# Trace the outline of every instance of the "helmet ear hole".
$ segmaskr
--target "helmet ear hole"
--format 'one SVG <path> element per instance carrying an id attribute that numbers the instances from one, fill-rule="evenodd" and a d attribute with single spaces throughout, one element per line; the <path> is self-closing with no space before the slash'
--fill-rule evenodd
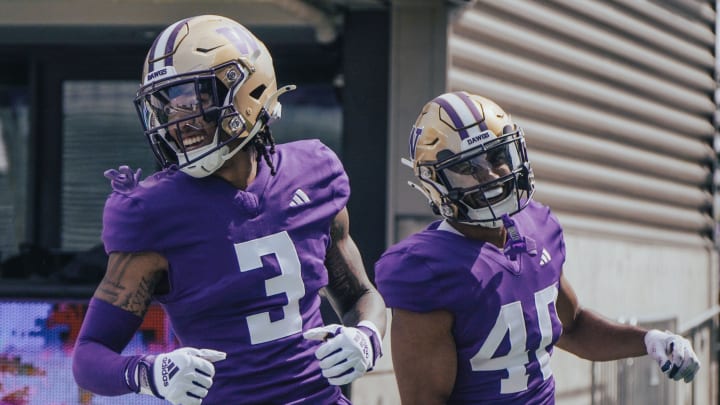
<path id="1" fill-rule="evenodd" d="M 254 99 L 259 100 L 264 91 L 265 91 L 266 87 L 264 84 L 260 84 L 259 86 L 252 90 L 253 91 L 248 94 Z"/>

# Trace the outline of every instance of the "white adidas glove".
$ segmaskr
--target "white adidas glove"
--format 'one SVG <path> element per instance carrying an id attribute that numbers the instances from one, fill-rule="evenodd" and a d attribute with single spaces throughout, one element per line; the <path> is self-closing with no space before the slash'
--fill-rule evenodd
<path id="1" fill-rule="evenodd" d="M 671 333 L 668 331 L 664 332 L 657 330 L 650 330 L 645 335 L 644 340 L 648 353 L 658 364 L 663 372 L 676 381 L 682 379 L 686 382 L 691 382 L 700 367 L 699 361 L 688 340 L 681 336 Z"/>
<path id="2" fill-rule="evenodd" d="M 362 321 L 355 327 L 347 327 L 335 324 L 311 329 L 303 333 L 304 338 L 312 340 L 320 340 L 325 342 L 317 348 L 315 355 L 320 361 L 323 376 L 327 378 L 331 385 L 344 385 L 353 381 L 367 372 L 373 369 L 376 361 L 382 354 L 382 344 L 380 335 L 376 326 L 371 321 Z"/>
<path id="3" fill-rule="evenodd" d="M 166 400 L 175 405 L 199 405 L 208 393 L 208 389 L 212 386 L 215 370 L 213 362 L 226 359 L 226 353 L 208 349 L 182 348 L 174 351 L 153 356 L 145 356 L 138 366 L 138 380 L 141 394 L 151 395 Z"/>

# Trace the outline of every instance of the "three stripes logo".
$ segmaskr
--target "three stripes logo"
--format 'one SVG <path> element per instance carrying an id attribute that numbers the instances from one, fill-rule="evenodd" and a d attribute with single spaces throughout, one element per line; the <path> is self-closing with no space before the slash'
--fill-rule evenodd
<path id="1" fill-rule="evenodd" d="M 169 358 L 167 357 L 162 360 L 161 369 L 161 374 L 162 378 L 163 386 L 168 386 L 170 381 L 179 370 L 179 367 Z"/>
<path id="2" fill-rule="evenodd" d="M 294 193 L 293 197 L 289 205 L 290 207 L 294 207 L 306 204 L 310 202 L 310 199 L 305 192 L 301 189 L 297 189 Z"/>
<path id="3" fill-rule="evenodd" d="M 543 248 L 540 261 L 540 266 L 543 266 L 547 264 L 547 263 L 551 261 L 551 256 L 548 251 L 544 248 Z"/>

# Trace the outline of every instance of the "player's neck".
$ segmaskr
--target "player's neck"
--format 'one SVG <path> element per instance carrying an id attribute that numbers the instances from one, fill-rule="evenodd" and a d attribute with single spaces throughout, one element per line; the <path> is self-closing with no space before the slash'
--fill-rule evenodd
<path id="1" fill-rule="evenodd" d="M 257 163 L 255 156 L 254 149 L 250 148 L 250 151 L 240 151 L 231 158 L 220 168 L 213 174 L 223 179 L 238 189 L 245 190 L 255 179 L 257 175 Z"/>
<path id="2" fill-rule="evenodd" d="M 494 244 L 497 247 L 502 249 L 505 245 L 507 234 L 505 227 L 491 228 L 454 222 L 449 222 L 450 224 L 467 238 L 477 240 L 483 241 Z"/>

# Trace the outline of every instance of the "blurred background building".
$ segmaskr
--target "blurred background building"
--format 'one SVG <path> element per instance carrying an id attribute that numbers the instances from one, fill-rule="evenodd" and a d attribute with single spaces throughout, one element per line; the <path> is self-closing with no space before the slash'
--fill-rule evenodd
<path id="1" fill-rule="evenodd" d="M 369 269 L 385 248 L 434 219 L 429 209 L 406 184 L 412 174 L 398 162 L 407 155 L 407 135 L 424 102 L 447 90 L 465 90 L 490 97 L 504 107 L 525 130 L 537 181 L 536 199 L 553 207 L 565 229 L 568 254 L 565 274 L 574 285 L 583 304 L 611 318 L 681 331 L 692 340 L 704 366 L 693 384 L 669 384 L 646 359 L 592 364 L 557 350 L 552 363 L 558 385 L 557 404 L 718 404 L 717 338 L 718 284 L 717 121 L 716 2 L 704 0 L 551 0 L 545 1 L 371 0 L 0 0 L 0 402 L 18 399 L 27 404 L 128 404 L 128 399 L 96 399 L 75 387 L 66 361 L 87 301 L 107 262 L 100 241 L 102 205 L 111 188 L 101 172 L 124 163 L 151 173 L 156 167 L 131 103 L 140 80 L 142 61 L 154 37 L 169 23 L 194 14 L 221 14 L 242 22 L 267 44 L 275 60 L 279 84 L 298 84 L 298 90 L 283 97 L 283 118 L 272 128 L 279 142 L 309 137 L 322 139 L 342 157 L 354 188 L 350 203 L 352 231 Z M 388 346 L 379 368 L 349 387 L 355 404 L 399 404 Z M 145 325 L 128 351 L 160 349 L 173 344 L 172 330 L 158 311 Z"/>

